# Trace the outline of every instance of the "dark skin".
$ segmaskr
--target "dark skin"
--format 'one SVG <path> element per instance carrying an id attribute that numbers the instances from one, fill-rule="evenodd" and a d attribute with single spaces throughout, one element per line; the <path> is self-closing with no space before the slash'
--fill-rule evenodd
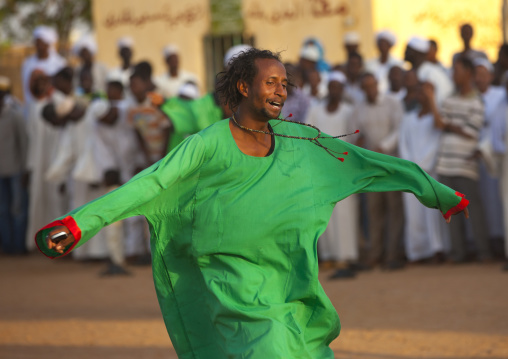
<path id="1" fill-rule="evenodd" d="M 131 62 L 133 53 L 131 49 L 127 47 L 121 47 L 119 50 L 119 57 L 121 58 L 122 62 L 122 69 L 126 70 L 130 68 L 132 64 Z"/>
<path id="2" fill-rule="evenodd" d="M 249 128 L 269 132 L 268 121 L 277 118 L 280 114 L 283 104 L 287 97 L 287 90 L 288 82 L 286 70 L 283 64 L 276 60 L 272 59 L 256 59 L 255 63 L 257 67 L 257 73 L 251 84 L 243 80 L 238 81 L 237 88 L 243 98 L 235 112 L 235 117 L 238 123 L 243 126 Z M 241 129 L 231 119 L 229 125 L 233 137 L 240 151 L 247 155 L 257 157 L 265 157 L 271 148 L 272 139 L 270 134 L 256 133 Z"/>
<path id="3" fill-rule="evenodd" d="M 168 70 L 170 77 L 176 77 L 178 76 L 179 62 L 179 57 L 176 53 L 166 57 L 165 60 Z"/>
<path id="4" fill-rule="evenodd" d="M 346 75 L 348 79 L 349 82 L 353 83 L 357 82 L 361 74 L 363 65 L 362 61 L 357 57 L 350 57 L 346 65 Z"/>
<path id="5" fill-rule="evenodd" d="M 395 93 L 401 90 L 403 86 L 404 78 L 404 71 L 401 67 L 397 66 L 394 66 L 389 69 L 388 77 L 390 85 L 390 91 Z"/>
<path id="6" fill-rule="evenodd" d="M 427 55 L 426 53 L 419 52 L 412 48 L 408 46 L 407 46 L 405 51 L 404 60 L 410 62 L 414 70 L 418 69 L 421 64 L 426 61 Z"/>
<path id="7" fill-rule="evenodd" d="M 377 42 L 377 47 L 379 51 L 380 55 L 380 62 L 384 64 L 385 63 L 387 62 L 389 54 L 389 52 L 392 46 L 391 43 L 386 40 L 381 38 Z"/>
<path id="8" fill-rule="evenodd" d="M 114 125 L 118 119 L 119 112 L 117 106 L 110 106 L 109 111 L 103 116 L 97 119 L 99 122 L 106 125 Z M 120 101 L 123 97 L 123 91 L 119 88 L 108 83 L 107 90 L 107 97 L 110 102 Z"/>
<path id="9" fill-rule="evenodd" d="M 337 111 L 340 105 L 341 100 L 342 98 L 344 86 L 343 84 L 337 81 L 330 81 L 328 85 L 328 100 L 326 108 L 329 113 L 332 113 Z"/>
<path id="10" fill-rule="evenodd" d="M 93 54 L 86 48 L 82 48 L 79 53 L 79 56 L 81 60 L 84 67 L 87 68 L 91 68 L 93 64 Z"/>
<path id="11" fill-rule="evenodd" d="M 471 41 L 474 33 L 473 30 L 472 26 L 469 24 L 465 24 L 461 26 L 460 31 L 460 35 L 462 39 L 464 47 L 463 53 L 471 49 Z"/>
<path id="12" fill-rule="evenodd" d="M 44 42 L 43 40 L 39 39 L 35 39 L 34 44 L 37 58 L 42 60 L 48 58 L 49 54 L 50 45 Z"/>

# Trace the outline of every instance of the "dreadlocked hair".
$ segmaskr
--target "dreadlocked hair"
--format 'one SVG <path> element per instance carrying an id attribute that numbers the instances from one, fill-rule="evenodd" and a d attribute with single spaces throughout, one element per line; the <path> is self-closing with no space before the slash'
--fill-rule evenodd
<path id="1" fill-rule="evenodd" d="M 253 80 L 257 73 L 257 67 L 255 63 L 255 59 L 273 59 L 280 62 L 280 54 L 267 50 L 262 50 L 253 48 L 241 52 L 230 60 L 228 67 L 217 75 L 215 91 L 220 104 L 228 106 L 233 111 L 235 111 L 243 97 L 236 87 L 239 80 L 244 80 L 248 85 L 252 84 Z"/>

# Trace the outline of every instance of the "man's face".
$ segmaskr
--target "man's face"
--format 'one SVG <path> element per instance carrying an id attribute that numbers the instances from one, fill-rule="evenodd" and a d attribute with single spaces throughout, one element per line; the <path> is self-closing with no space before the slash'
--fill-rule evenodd
<path id="1" fill-rule="evenodd" d="M 464 43 L 469 43 L 471 40 L 473 36 L 473 30 L 471 26 L 466 24 L 461 27 L 460 32 L 461 38 L 463 39 Z"/>
<path id="2" fill-rule="evenodd" d="M 130 89 L 132 94 L 133 94 L 136 99 L 141 100 L 145 98 L 147 90 L 147 85 L 145 81 L 140 77 L 139 76 L 135 76 L 130 79 Z"/>
<path id="3" fill-rule="evenodd" d="M 121 47 L 119 51 L 119 56 L 126 62 L 130 63 L 132 56 L 132 51 L 130 48 L 126 47 Z"/>
<path id="4" fill-rule="evenodd" d="M 492 74 L 483 66 L 476 66 L 475 69 L 475 73 L 474 78 L 475 84 L 479 91 L 483 93 L 487 90 L 492 80 Z"/>
<path id="5" fill-rule="evenodd" d="M 300 67 L 305 71 L 310 71 L 316 69 L 316 66 L 317 62 L 302 58 L 300 58 L 299 64 L 300 62 Z"/>
<path id="6" fill-rule="evenodd" d="M 44 59 L 48 57 L 49 53 L 49 49 L 50 45 L 38 38 L 36 38 L 34 43 L 36 52 L 36 56 L 40 59 Z"/>
<path id="7" fill-rule="evenodd" d="M 403 69 L 397 66 L 393 66 L 389 71 L 388 77 L 390 83 L 390 87 L 393 92 L 397 92 L 401 89 L 403 85 L 404 74 Z"/>
<path id="8" fill-rule="evenodd" d="M 90 93 L 92 92 L 93 82 L 93 78 L 91 72 L 91 71 L 86 70 L 82 70 L 80 74 L 80 85 L 82 89 L 83 89 L 85 93 Z"/>
<path id="9" fill-rule="evenodd" d="M 171 55 L 166 57 L 166 63 L 170 69 L 178 69 L 179 65 L 179 57 L 177 54 L 173 54 Z"/>
<path id="10" fill-rule="evenodd" d="M 459 62 L 456 62 L 453 66 L 453 80 L 455 85 L 457 86 L 461 86 L 470 80 L 470 74 L 468 70 Z"/>
<path id="11" fill-rule="evenodd" d="M 118 87 L 114 85 L 110 84 L 108 84 L 107 89 L 107 98 L 112 101 L 119 100 L 121 100 L 123 96 L 122 90 Z"/>
<path id="12" fill-rule="evenodd" d="M 79 53 L 79 56 L 83 63 L 88 64 L 92 64 L 93 58 L 93 56 L 91 52 L 86 48 L 82 48 Z"/>
<path id="13" fill-rule="evenodd" d="M 349 75 L 353 76 L 357 76 L 361 73 L 362 67 L 362 63 L 358 57 L 352 57 L 348 60 L 347 67 L 347 71 Z"/>
<path id="14" fill-rule="evenodd" d="M 382 38 L 377 41 L 377 45 L 379 52 L 383 55 L 387 55 L 392 45 L 385 39 Z"/>
<path id="15" fill-rule="evenodd" d="M 358 52 L 359 46 L 359 44 L 346 44 L 345 47 L 347 53 L 349 54 L 353 53 Z"/>
<path id="16" fill-rule="evenodd" d="M 251 85 L 247 85 L 248 94 L 247 99 L 250 108 L 267 120 L 278 118 L 284 103 L 287 97 L 287 85 L 288 81 L 284 65 L 275 59 L 256 59 L 255 64 L 257 67 L 257 73 L 253 80 Z"/>
<path id="17" fill-rule="evenodd" d="M 362 89 L 364 92 L 366 96 L 369 103 L 373 103 L 376 101 L 378 94 L 378 87 L 377 80 L 373 77 L 375 76 L 365 76 L 362 81 Z"/>
<path id="18" fill-rule="evenodd" d="M 342 98 L 344 86 L 343 84 L 337 81 L 330 81 L 328 85 L 328 95 L 330 100 L 333 101 L 340 101 Z"/>

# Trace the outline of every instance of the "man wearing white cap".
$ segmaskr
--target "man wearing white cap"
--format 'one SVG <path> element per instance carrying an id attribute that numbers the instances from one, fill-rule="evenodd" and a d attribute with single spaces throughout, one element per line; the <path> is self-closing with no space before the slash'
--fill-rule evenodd
<path id="1" fill-rule="evenodd" d="M 506 91 L 501 87 L 492 85 L 494 68 L 490 61 L 483 57 L 479 57 L 474 61 L 475 69 L 475 81 L 476 87 L 483 101 L 485 118 L 485 125 L 480 135 L 480 141 L 483 146 L 487 146 L 493 150 L 482 153 L 486 161 L 479 164 L 480 184 L 481 192 L 483 197 L 489 231 L 491 239 L 498 240 L 503 238 L 504 234 L 502 210 L 502 205 L 499 179 L 494 176 L 498 176 L 495 160 L 492 156 L 494 152 L 502 152 L 503 143 L 494 132 L 505 120 L 506 115 L 505 110 L 505 103 Z M 489 161 L 492 161 L 492 168 L 488 168 Z"/>
<path id="2" fill-rule="evenodd" d="M 33 99 L 29 89 L 29 80 L 33 70 L 37 69 L 41 70 L 46 74 L 50 76 L 54 75 L 60 68 L 66 64 L 66 60 L 56 52 L 55 45 L 58 40 L 58 36 L 56 32 L 53 28 L 46 26 L 39 26 L 34 29 L 33 35 L 35 50 L 36 50 L 35 54 L 27 58 L 23 63 L 21 71 L 22 75 L 24 102 L 27 103 Z"/>
<path id="3" fill-rule="evenodd" d="M 178 48 L 174 45 L 171 44 L 164 47 L 163 52 L 164 59 L 167 66 L 167 72 L 157 77 L 155 82 L 161 94 L 166 98 L 170 98 L 178 95 L 178 91 L 182 85 L 188 82 L 199 83 L 196 75 L 190 72 L 180 69 L 180 60 Z"/>
<path id="4" fill-rule="evenodd" d="M 326 97 L 328 89 L 327 86 L 327 72 L 319 72 L 317 69 L 317 64 L 321 56 L 319 49 L 315 44 L 308 44 L 303 46 L 300 52 L 300 56 L 299 63 L 305 75 L 302 89 L 304 93 L 310 96 L 314 102 L 318 102 Z"/>
<path id="5" fill-rule="evenodd" d="M 360 41 L 360 37 L 358 33 L 354 31 L 346 32 L 343 38 L 344 47 L 346 51 L 347 59 L 350 55 L 354 53 L 358 53 L 359 51 Z"/>
<path id="6" fill-rule="evenodd" d="M 338 271 L 333 275 L 337 278 L 342 277 L 350 277 L 355 274 L 346 268 L 347 264 L 358 261 L 358 237 L 359 233 L 358 212 L 358 199 L 354 194 L 336 205 L 327 228 L 319 240 L 318 245 L 319 256 L 325 267 L 337 267 Z M 328 95 L 325 101 L 314 105 L 310 108 L 305 122 L 314 125 L 326 133 L 333 136 L 354 132 L 352 118 L 353 106 L 343 101 L 344 88 L 347 80 L 345 75 L 338 71 L 332 71 L 328 77 Z M 346 137 L 346 141 L 350 138 Z"/>
<path id="7" fill-rule="evenodd" d="M 131 37 L 126 36 L 121 38 L 117 41 L 118 53 L 121 60 L 121 66 L 113 69 L 109 72 L 108 76 L 121 79 L 122 84 L 127 88 L 129 85 L 129 79 L 131 74 L 133 70 L 133 65 L 132 61 L 134 41 Z"/>
<path id="8" fill-rule="evenodd" d="M 423 38 L 414 36 L 408 42 L 405 53 L 405 60 L 411 63 L 412 69 L 416 70 L 419 81 L 424 82 L 429 82 L 434 86 L 436 99 L 438 106 L 453 92 L 453 85 L 450 79 L 440 66 L 427 61 L 427 54 L 430 48 L 430 44 L 428 40 Z"/>
<path id="9" fill-rule="evenodd" d="M 403 65 L 402 61 L 393 57 L 390 53 L 391 48 L 396 44 L 396 36 L 389 30 L 382 30 L 376 34 L 376 43 L 379 53 L 379 57 L 367 61 L 365 65 L 367 71 L 374 74 L 378 81 L 380 93 L 386 93 L 389 89 L 389 85 L 388 74 L 391 67 L 396 66 L 400 67 Z"/>
<path id="10" fill-rule="evenodd" d="M 94 58 L 97 52 L 97 45 L 93 36 L 89 34 L 84 36 L 74 45 L 73 52 L 81 59 L 81 66 L 78 67 L 76 71 L 77 79 L 83 71 L 87 71 L 91 73 L 92 79 L 92 91 L 97 92 L 104 93 L 106 89 L 106 79 L 108 75 L 108 70 L 104 64 L 96 62 Z"/>

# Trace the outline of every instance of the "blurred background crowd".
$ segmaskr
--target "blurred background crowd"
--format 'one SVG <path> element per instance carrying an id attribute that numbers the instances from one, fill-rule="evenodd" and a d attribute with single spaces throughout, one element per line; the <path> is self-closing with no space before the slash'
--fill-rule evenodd
<path id="1" fill-rule="evenodd" d="M 321 37 L 308 35 L 299 45 L 297 55 L 288 60 L 282 54 L 291 84 L 281 117 L 291 116 L 291 120 L 311 124 L 332 135 L 361 132 L 343 139 L 364 148 L 416 162 L 423 170 L 443 183 L 466 195 L 470 203 L 470 220 L 458 215 L 447 225 L 438 211 L 425 208 L 410 194 L 394 192 L 353 195 L 337 204 L 328 227 L 317 245 L 322 269 L 333 269 L 333 278 L 351 278 L 359 271 L 379 267 L 388 270 L 399 270 L 409 263 L 427 264 L 506 261 L 508 246 L 505 240 L 508 208 L 508 156 L 505 156 L 508 106 L 508 43 L 499 43 L 496 59 L 489 59 L 483 48 L 471 46 L 476 30 L 472 23 L 464 22 L 454 29 L 463 47 L 446 61 L 440 57 L 439 39 L 410 35 L 403 44 L 403 56 L 398 57 L 393 50 L 400 42 L 391 28 L 381 29 L 368 38 L 357 31 L 347 31 L 335 40 L 346 60 L 335 63 L 328 60 Z M 95 36 L 84 32 L 68 47 L 64 57 L 57 51 L 58 33 L 51 24 L 36 26 L 32 34 L 33 54 L 24 59 L 19 74 L 0 76 L 0 247 L 3 255 L 20 255 L 34 250 L 34 234 L 41 227 L 72 209 L 117 188 L 137 173 L 162 158 L 187 137 L 231 115 L 231 110 L 218 102 L 213 90 L 202 77 L 186 68 L 186 59 L 194 57 L 175 42 L 156 49 L 165 68 L 157 74 L 151 60 L 134 61 L 139 44 L 128 31 L 116 39 L 115 47 L 99 49 Z M 103 275 L 128 274 L 128 265 L 150 263 L 148 227 L 143 217 L 134 217 L 106 228 L 71 254 L 75 260 L 107 260 L 111 263 Z M 220 64 L 215 63 L 211 79 L 238 54 L 254 44 L 243 37 L 222 48 Z M 115 55 L 116 67 L 107 66 L 97 60 L 98 50 Z M 376 44 L 373 56 L 365 56 L 362 45 L 369 42 Z M 16 86 L 22 89 L 22 96 L 16 96 L 12 90 Z"/>

